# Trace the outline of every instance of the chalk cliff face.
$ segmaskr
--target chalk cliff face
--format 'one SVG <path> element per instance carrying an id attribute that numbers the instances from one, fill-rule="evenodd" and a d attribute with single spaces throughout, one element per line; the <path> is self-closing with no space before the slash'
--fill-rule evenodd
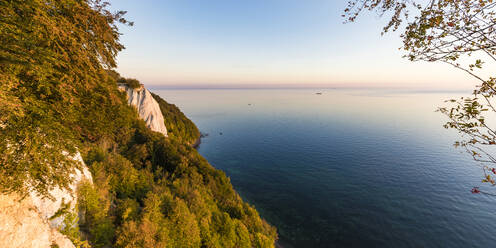
<path id="1" fill-rule="evenodd" d="M 64 205 L 68 204 L 68 212 L 78 214 L 76 209 L 77 199 L 76 189 L 85 180 L 92 182 L 92 177 L 81 156 L 78 152 L 73 158 L 76 161 L 81 164 L 81 170 L 77 169 L 70 175 L 73 181 L 67 190 L 56 187 L 49 192 L 54 199 L 43 198 L 32 192 L 23 199 L 18 194 L 0 194 L 0 247 L 11 248 L 35 247 L 36 248 L 49 248 L 56 245 L 60 248 L 75 248 L 72 242 L 58 230 L 65 228 L 64 215 L 54 218 L 56 214 Z M 167 137 L 167 131 L 159 104 L 155 100 L 149 91 L 142 86 L 136 89 L 131 88 L 126 85 L 119 85 L 119 89 L 127 93 L 128 103 L 136 108 L 140 118 L 142 118 L 150 129 L 161 133 Z"/>
<path id="2" fill-rule="evenodd" d="M 77 199 L 76 189 L 85 180 L 92 182 L 92 177 L 81 156 L 78 152 L 73 158 L 76 161 L 81 164 L 81 170 L 75 169 L 71 176 L 73 181 L 67 190 L 56 187 L 49 192 L 54 199 L 43 198 L 32 192 L 23 199 L 18 195 L 14 193 L 10 194 L 0 194 L 0 247 L 11 248 L 21 248 L 25 247 L 44 248 L 49 248 L 56 245 L 60 248 L 75 248 L 72 242 L 58 230 L 65 228 L 64 215 L 54 218 L 57 212 L 63 207 L 68 204 L 68 211 L 74 214 L 78 214 L 76 209 Z M 140 118 L 142 118 L 150 129 L 161 133 L 167 137 L 167 131 L 159 104 L 155 100 L 149 91 L 142 86 L 136 89 L 131 88 L 126 85 L 120 85 L 119 89 L 127 93 L 128 103 L 136 108 Z"/>
<path id="3" fill-rule="evenodd" d="M 62 248 L 73 248 L 74 246 L 70 240 L 56 229 L 50 226 L 48 219 L 44 217 L 38 212 L 37 207 L 30 197 L 26 198 L 19 202 L 20 196 L 13 194 L 8 195 L 0 195 L 0 247 L 11 248 L 49 248 L 55 244 Z"/>
<path id="4" fill-rule="evenodd" d="M 85 180 L 92 182 L 92 177 L 87 167 L 85 165 L 79 153 L 72 158 L 81 164 L 82 170 L 75 169 L 74 173 L 70 175 L 74 181 L 69 185 L 70 190 L 55 188 L 49 192 L 55 200 L 40 197 L 33 192 L 23 199 L 18 194 L 0 194 L 0 247 L 11 248 L 31 247 L 40 248 L 49 248 L 53 245 L 57 245 L 61 248 L 71 248 L 75 247 L 71 241 L 65 236 L 59 232 L 59 229 L 64 228 L 64 215 L 51 219 L 63 204 L 69 204 L 68 212 L 76 213 L 77 195 L 75 191 L 80 183 Z"/>
<path id="5" fill-rule="evenodd" d="M 56 187 L 48 192 L 53 196 L 54 200 L 43 198 L 37 195 L 33 192 L 30 193 L 30 196 L 39 213 L 40 213 L 43 218 L 48 219 L 54 215 L 59 209 L 62 204 L 70 204 L 70 209 L 74 210 L 76 206 L 77 200 L 77 196 L 76 191 L 79 184 L 84 180 L 88 180 L 92 183 L 92 176 L 90 172 L 86 166 L 79 152 L 72 158 L 76 161 L 82 165 L 82 171 L 76 168 L 70 176 L 73 182 L 69 185 L 70 191 Z M 56 228 L 61 227 L 64 219 L 61 215 L 60 217 L 54 218 L 49 221 L 50 226 Z"/>
<path id="6" fill-rule="evenodd" d="M 155 100 L 149 91 L 145 89 L 142 84 L 140 88 L 134 89 L 124 84 L 120 84 L 119 89 L 127 93 L 128 103 L 136 108 L 141 119 L 143 119 L 151 130 L 162 133 L 163 135 L 167 137 L 167 130 L 165 125 L 163 116 L 158 103 Z"/>

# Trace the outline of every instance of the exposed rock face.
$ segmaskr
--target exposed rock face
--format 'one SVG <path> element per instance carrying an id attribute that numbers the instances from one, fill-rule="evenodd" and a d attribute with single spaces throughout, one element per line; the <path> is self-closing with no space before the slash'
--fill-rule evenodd
<path id="1" fill-rule="evenodd" d="M 134 89 L 125 84 L 120 84 L 119 89 L 126 92 L 128 99 L 128 103 L 136 108 L 141 119 L 143 119 L 151 130 L 162 133 L 163 135 L 167 137 L 167 130 L 165 125 L 163 116 L 158 103 L 155 100 L 149 91 L 148 91 L 142 84 L 140 88 Z"/>
<path id="2" fill-rule="evenodd" d="M 52 244 L 57 244 L 61 248 L 73 248 L 74 246 L 70 240 L 59 232 L 56 228 L 51 227 L 47 218 L 45 218 L 37 211 L 37 207 L 29 196 L 20 202 L 19 201 L 19 196 L 14 194 L 8 195 L 0 195 L 0 247 L 11 248 L 50 248 Z"/>
<path id="3" fill-rule="evenodd" d="M 5 248 L 50 248 L 56 245 L 60 248 L 76 248 L 73 244 L 66 236 L 59 232 L 60 228 L 64 228 L 64 215 L 51 219 L 64 204 L 69 204 L 68 211 L 76 213 L 77 196 L 76 191 L 79 184 L 86 179 L 92 182 L 92 177 L 81 156 L 78 152 L 72 159 L 82 164 L 81 170 L 75 169 L 74 173 L 70 175 L 73 180 L 68 190 L 57 188 L 52 189 L 49 193 L 53 196 L 53 200 L 39 196 L 34 191 L 22 200 L 18 194 L 0 194 L 0 247 Z M 159 132 L 167 137 L 167 130 L 164 123 L 164 119 L 159 106 L 149 91 L 142 86 L 136 90 L 125 85 L 120 85 L 119 89 L 126 91 L 128 98 L 128 103 L 136 108 L 140 116 L 151 130 Z"/>
<path id="4" fill-rule="evenodd" d="M 66 204 L 70 204 L 69 211 L 76 211 L 75 207 L 77 202 L 76 188 L 84 180 L 92 181 L 92 175 L 84 164 L 79 152 L 73 159 L 82 164 L 82 171 L 77 169 L 71 176 L 73 180 L 69 190 L 55 188 L 49 192 L 55 198 L 52 200 L 38 196 L 33 192 L 28 196 L 20 201 L 20 197 L 16 194 L 4 195 L 0 194 L 0 247 L 10 248 L 19 247 L 30 247 L 49 248 L 55 244 L 62 248 L 73 248 L 74 246 L 70 240 L 58 231 L 59 228 L 63 228 L 64 215 L 50 220 L 50 219 L 60 208 L 63 202 Z"/>
<path id="5" fill-rule="evenodd" d="M 75 169 L 74 173 L 70 175 L 73 181 L 69 186 L 70 187 L 70 191 L 56 187 L 49 192 L 54 198 L 53 201 L 49 199 L 40 197 L 33 192 L 32 191 L 30 195 L 32 200 L 38 211 L 42 216 L 43 218 L 48 219 L 54 215 L 60 208 L 62 203 L 70 204 L 70 209 L 74 210 L 76 206 L 77 200 L 77 195 L 76 193 L 77 187 L 83 180 L 87 180 L 92 181 L 92 176 L 85 164 L 79 152 L 72 158 L 82 164 L 82 171 L 78 169 Z M 50 220 L 50 226 L 56 228 L 61 227 L 63 223 L 64 218 L 62 216 Z"/>

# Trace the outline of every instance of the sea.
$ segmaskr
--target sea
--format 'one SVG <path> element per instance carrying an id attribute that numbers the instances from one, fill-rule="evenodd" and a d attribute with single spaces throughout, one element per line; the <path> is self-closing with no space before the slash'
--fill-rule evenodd
<path id="1" fill-rule="evenodd" d="M 279 243 L 283 248 L 337 247 L 496 247 L 496 196 L 470 193 L 473 187 L 481 187 L 486 191 L 496 190 L 482 183 L 483 170 L 463 149 L 453 147 L 454 142 L 463 138 L 457 131 L 443 128 L 447 118 L 435 110 L 439 107 L 448 106 L 444 101 L 453 98 L 468 96 L 469 92 L 384 89 L 152 89 L 170 103 L 176 104 L 198 127 L 204 136 L 198 150 L 214 167 L 225 172 L 235 189 L 243 199 L 255 207 L 263 218 L 278 229 Z"/>

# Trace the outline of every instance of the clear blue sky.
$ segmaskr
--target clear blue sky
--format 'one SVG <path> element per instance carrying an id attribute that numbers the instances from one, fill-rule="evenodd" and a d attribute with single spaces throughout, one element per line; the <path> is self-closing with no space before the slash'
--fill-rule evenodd
<path id="1" fill-rule="evenodd" d="M 474 81 L 468 76 L 445 65 L 426 63 L 413 63 L 401 58 L 399 32 L 380 36 L 384 20 L 371 13 L 363 16 L 356 23 L 344 24 L 341 15 L 347 0 L 208 0 L 164 0 L 160 1 L 112 0 L 112 9 L 128 10 L 127 18 L 136 23 L 133 27 L 122 27 L 122 41 L 126 48 L 118 57 L 118 71 L 124 76 L 137 78 L 147 85 L 228 85 L 235 86 L 260 85 L 347 86 L 351 87 L 380 86 L 423 88 L 448 88 L 452 89 L 471 88 Z"/>

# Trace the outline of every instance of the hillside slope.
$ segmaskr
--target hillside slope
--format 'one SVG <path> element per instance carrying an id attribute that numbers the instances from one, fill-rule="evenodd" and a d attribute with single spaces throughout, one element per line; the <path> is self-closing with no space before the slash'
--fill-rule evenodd
<path id="1" fill-rule="evenodd" d="M 71 157 L 80 152 L 93 178 L 93 183 L 83 183 L 77 188 L 78 214 L 63 219 L 78 223 L 65 233 L 76 246 L 84 246 L 85 241 L 93 247 L 273 247 L 277 236 L 276 230 L 260 218 L 256 210 L 241 199 L 224 173 L 212 167 L 190 144 L 196 132 L 191 123 L 180 111 L 164 111 L 166 124 L 171 123 L 171 138 L 149 129 L 134 107 L 128 105 L 127 94 L 118 90 L 118 74 L 111 70 L 116 66 L 115 56 L 124 48 L 119 42 L 118 23 L 129 24 L 123 17 L 124 12 L 109 12 L 106 3 L 101 1 L 26 0 L 22 1 L 0 1 L 0 107 L 0 192 L 4 194 L 17 194 L 23 196 L 33 192 L 42 197 L 52 197 L 51 190 L 55 188 L 70 189 L 72 182 L 70 175 L 78 165 Z M 174 126 L 178 127 L 186 122 L 191 129 L 174 133 Z"/>
<path id="2" fill-rule="evenodd" d="M 165 122 L 171 139 L 177 139 L 189 144 L 193 145 L 197 142 L 200 137 L 200 132 L 196 125 L 192 121 L 186 117 L 182 111 L 175 105 L 169 103 L 157 95 L 152 92 L 151 94 L 158 103 L 160 107 L 160 109 L 164 116 Z"/>
<path id="3" fill-rule="evenodd" d="M 163 114 L 159 105 L 152 95 L 143 85 L 139 85 L 138 87 L 134 88 L 126 84 L 119 84 L 119 89 L 127 93 L 128 104 L 135 107 L 141 119 L 143 119 L 148 127 L 153 131 L 160 132 L 166 137 L 168 136 Z"/>
<path id="4" fill-rule="evenodd" d="M 182 137 L 175 139 L 167 139 L 160 133 L 151 131 L 142 120 L 132 120 L 119 128 L 129 135 L 89 146 L 84 157 L 95 178 L 95 187 L 83 191 L 80 204 L 81 211 L 87 213 L 81 223 L 81 229 L 89 233 L 90 243 L 98 246 L 111 245 L 120 247 L 273 247 L 277 235 L 274 228 L 261 219 L 255 209 L 244 202 L 234 190 L 224 173 L 215 169 Z M 180 121 L 180 123 L 189 122 L 183 114 L 173 115 L 169 113 L 167 119 Z"/>
<path id="5" fill-rule="evenodd" d="M 78 187 L 83 184 L 92 184 L 92 177 L 79 154 L 77 154 L 73 159 L 81 164 L 81 170 L 77 169 L 71 175 L 73 180 L 68 189 L 56 187 L 50 190 L 51 199 L 40 196 L 33 191 L 27 196 L 23 196 L 15 193 L 7 194 L 0 194 L 0 247 L 4 247 L 29 248 L 33 247 L 46 248 L 56 245 L 60 248 L 70 248 L 75 247 L 73 241 L 77 244 L 81 240 L 77 240 L 78 235 L 71 235 L 71 232 L 78 232 L 76 215 L 78 215 L 77 202 L 78 201 L 76 192 Z"/>

